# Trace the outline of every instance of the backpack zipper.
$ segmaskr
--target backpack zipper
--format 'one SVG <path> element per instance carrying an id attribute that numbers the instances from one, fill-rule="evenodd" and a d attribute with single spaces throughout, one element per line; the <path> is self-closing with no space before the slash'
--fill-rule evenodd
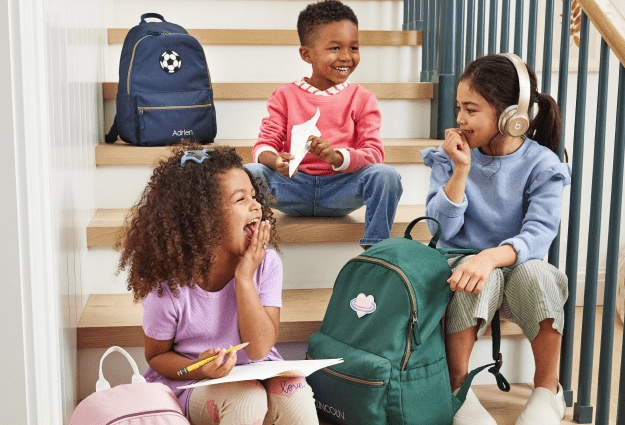
<path id="1" fill-rule="evenodd" d="M 154 107 L 146 106 L 142 106 L 136 107 L 139 115 L 140 128 L 143 129 L 145 128 L 144 121 L 144 111 L 149 110 L 157 110 L 180 109 L 190 109 L 205 108 L 210 107 L 213 105 L 210 103 L 206 104 L 192 105 L 166 106 L 160 106 Z"/>
<path id="2" fill-rule="evenodd" d="M 151 416 L 163 414 L 166 415 L 170 415 L 172 414 L 178 417 L 183 418 L 187 418 L 178 411 L 170 409 L 158 409 L 156 410 L 147 410 L 134 412 L 129 414 L 118 417 L 107 423 L 106 425 L 112 425 L 118 423 L 123 420 L 125 422 L 132 419 L 132 418 L 145 416 L 146 415 L 151 415 Z"/>
<path id="3" fill-rule="evenodd" d="M 418 322 L 418 316 L 416 298 L 410 281 L 404 272 L 398 267 L 384 260 L 370 257 L 359 256 L 354 259 L 355 260 L 365 261 L 382 265 L 394 271 L 399 275 L 408 291 L 412 307 L 411 314 L 411 320 L 407 330 L 406 347 L 402 363 L 401 370 L 405 370 L 411 353 L 412 340 L 415 334 L 415 326 Z M 418 346 L 419 342 L 417 339 L 416 343 Z"/>
<path id="4" fill-rule="evenodd" d="M 321 369 L 329 374 L 333 375 L 336 377 L 356 383 L 371 386 L 384 386 L 386 382 L 382 381 L 374 381 L 357 378 L 343 373 L 339 372 L 333 370 L 328 367 Z M 314 359 L 309 355 L 307 354 L 307 359 Z"/>
<path id="5" fill-rule="evenodd" d="M 147 35 L 141 38 L 134 44 L 129 66 L 126 85 L 127 89 L 126 93 L 130 95 L 130 84 L 133 65 L 135 57 L 136 50 L 140 42 L 152 35 Z"/>
<path id="6" fill-rule="evenodd" d="M 342 379 L 354 382 L 355 383 L 372 386 L 382 386 L 385 384 L 384 381 L 371 381 L 353 377 L 327 368 L 322 369 L 327 373 L 328 373 Z"/>

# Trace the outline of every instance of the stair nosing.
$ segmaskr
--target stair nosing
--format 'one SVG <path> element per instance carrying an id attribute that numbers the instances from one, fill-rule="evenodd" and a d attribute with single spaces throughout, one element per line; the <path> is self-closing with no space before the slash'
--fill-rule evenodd
<path id="1" fill-rule="evenodd" d="M 251 45 L 274 46 L 283 45 L 300 46 L 297 30 L 289 29 L 226 29 L 186 28 L 187 32 L 199 41 L 200 45 L 240 45 L 247 46 Z M 417 47 L 422 45 L 422 32 L 418 30 L 367 30 L 359 29 L 359 46 L 398 46 Z M 109 45 L 122 45 L 130 28 L 109 28 L 107 32 Z"/>
<path id="2" fill-rule="evenodd" d="M 358 243 L 364 232 L 364 224 L 365 206 L 345 217 L 289 217 L 277 211 L 274 212 L 277 220 L 276 227 L 281 244 L 297 244 L 301 245 L 325 243 Z M 130 210 L 122 208 L 112 209 L 101 208 L 95 212 L 87 227 L 87 248 L 106 247 L 114 247 L 123 233 L 126 217 Z M 391 237 L 403 236 L 406 226 L 414 219 L 425 214 L 425 209 L 424 205 L 399 205 L 391 232 Z M 419 222 L 412 231 L 412 237 L 419 241 L 429 241 L 431 236 L 425 222 Z"/>
<path id="3" fill-rule="evenodd" d="M 432 100 L 434 95 L 433 83 L 429 82 L 353 82 L 364 87 L 373 92 L 378 100 Z M 213 81 L 212 84 L 214 100 L 267 100 L 275 89 L 286 82 L 217 82 Z M 103 100 L 115 100 L 118 92 L 118 82 L 112 81 L 104 81 L 102 85 Z"/>
<path id="4" fill-rule="evenodd" d="M 156 166 L 161 159 L 169 157 L 172 151 L 172 146 L 164 146 L 146 147 L 134 146 L 120 140 L 111 144 L 100 142 L 95 149 L 95 162 L 97 167 L 110 166 Z M 424 162 L 420 154 L 420 150 L 429 147 L 436 147 L 442 144 L 442 140 L 422 138 L 384 138 L 383 142 L 385 147 L 385 164 L 419 164 Z M 217 139 L 212 146 L 230 146 L 235 148 L 245 164 L 253 162 L 252 150 L 255 139 Z M 211 144 L 206 145 L 209 149 Z"/>
<path id="5" fill-rule="evenodd" d="M 140 303 L 134 303 L 132 299 L 132 292 L 115 294 L 90 294 L 77 326 L 77 349 L 106 348 L 114 345 L 129 347 L 139 347 L 144 345 L 144 335 L 142 325 L 142 308 Z M 319 288 L 315 289 L 283 289 L 283 305 L 281 310 L 280 327 L 278 342 L 306 342 L 312 333 L 319 331 L 332 293 L 332 288 Z M 502 318 L 500 331 L 502 336 L 515 336 L 523 334 L 519 326 Z M 490 327 L 485 335 L 490 335 Z"/>

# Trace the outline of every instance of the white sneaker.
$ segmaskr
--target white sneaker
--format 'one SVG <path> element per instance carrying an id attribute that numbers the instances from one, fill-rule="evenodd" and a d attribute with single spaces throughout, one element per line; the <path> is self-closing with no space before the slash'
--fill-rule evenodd
<path id="1" fill-rule="evenodd" d="M 563 395 L 563 390 L 560 384 L 558 384 L 558 392 L 555 396 L 549 389 L 539 387 L 534 389 L 521 415 L 517 418 L 516 425 L 560 425 L 564 415 L 566 406 Z"/>
<path id="2" fill-rule="evenodd" d="M 452 425 L 497 425 L 496 421 L 482 405 L 471 388 L 467 393 L 465 401 L 459 410 L 458 410 L 453 419 Z M 458 389 L 452 394 L 457 395 Z"/>

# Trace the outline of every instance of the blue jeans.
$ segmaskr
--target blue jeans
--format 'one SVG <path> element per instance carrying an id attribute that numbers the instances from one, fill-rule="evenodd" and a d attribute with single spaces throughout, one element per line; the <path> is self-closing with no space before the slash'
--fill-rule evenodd
<path id="1" fill-rule="evenodd" d="M 269 188 L 276 201 L 275 208 L 290 216 L 300 216 L 331 217 L 344 216 L 366 205 L 364 237 L 360 241 L 361 246 L 372 245 L 389 237 L 399 200 L 402 194 L 401 176 L 393 167 L 383 164 L 373 164 L 353 173 L 340 173 L 328 176 L 316 176 L 298 172 L 293 178 L 288 178 L 258 162 L 244 165 L 253 175 L 262 179 Z"/>

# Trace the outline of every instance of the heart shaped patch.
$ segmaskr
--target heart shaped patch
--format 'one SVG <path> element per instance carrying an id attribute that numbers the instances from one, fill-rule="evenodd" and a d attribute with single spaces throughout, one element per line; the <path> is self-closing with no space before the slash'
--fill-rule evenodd
<path id="1" fill-rule="evenodd" d="M 366 295 L 363 293 L 359 293 L 356 298 L 353 298 L 350 302 L 350 306 L 356 313 L 359 318 L 361 318 L 365 315 L 373 313 L 377 307 L 373 295 Z"/>

